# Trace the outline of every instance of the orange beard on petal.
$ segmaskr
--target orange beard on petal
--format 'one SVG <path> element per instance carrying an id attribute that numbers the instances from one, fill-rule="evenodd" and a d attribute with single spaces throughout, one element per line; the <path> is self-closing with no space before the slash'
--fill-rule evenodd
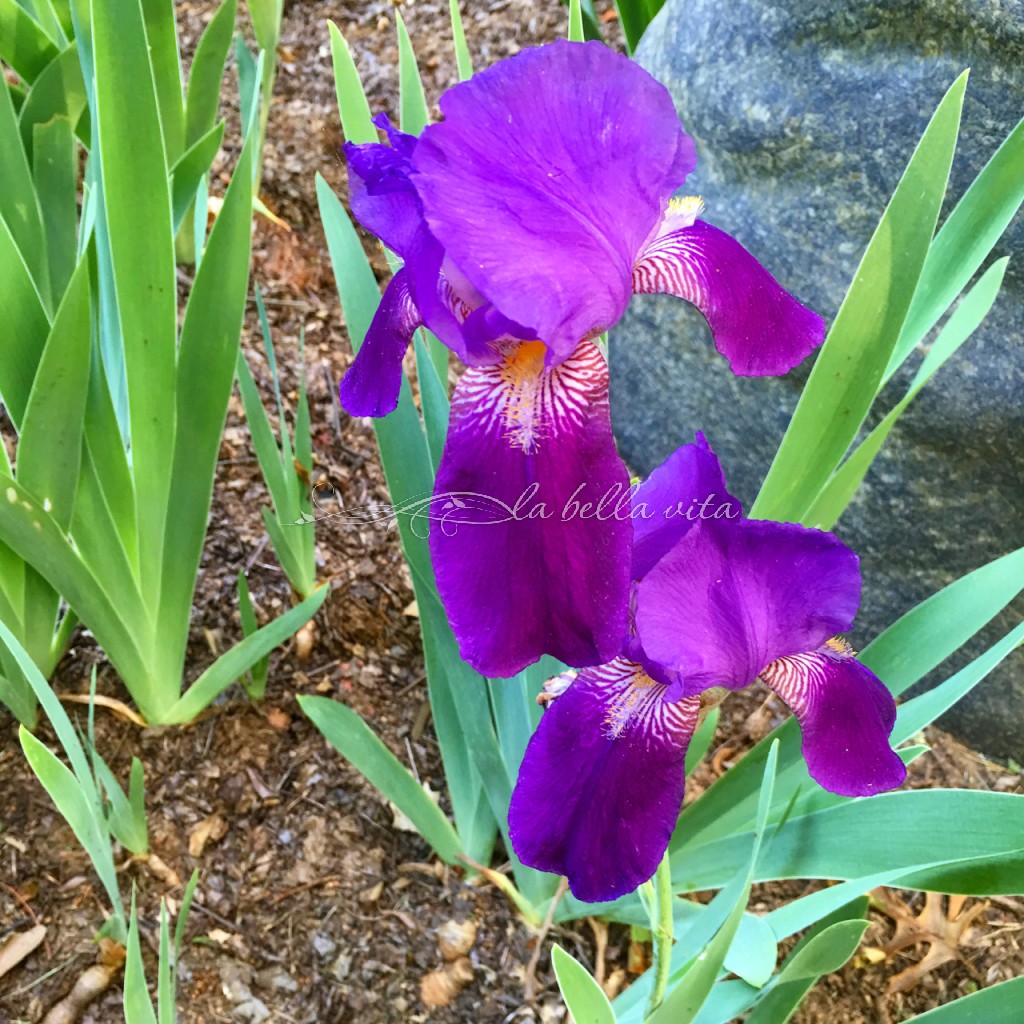
<path id="1" fill-rule="evenodd" d="M 500 368 L 502 386 L 505 392 L 502 413 L 507 439 L 512 447 L 518 448 L 528 455 L 535 452 L 546 431 L 543 395 L 545 383 L 545 363 L 546 347 L 542 341 L 519 342 L 508 354 Z"/>

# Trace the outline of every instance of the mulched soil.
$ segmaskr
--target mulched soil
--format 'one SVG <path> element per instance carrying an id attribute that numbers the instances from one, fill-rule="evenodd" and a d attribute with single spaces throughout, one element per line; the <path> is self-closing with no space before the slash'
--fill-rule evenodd
<path id="1" fill-rule="evenodd" d="M 629 981 L 638 954 L 625 929 L 613 925 L 604 951 L 585 922 L 553 930 L 538 961 L 535 999 L 526 999 L 524 982 L 537 940 L 498 892 L 439 864 L 417 834 L 402 829 L 380 795 L 330 749 L 297 708 L 296 694 L 321 693 L 353 706 L 425 784 L 443 794 L 443 773 L 431 728 L 417 621 L 410 613 L 411 591 L 395 532 L 326 518 L 318 527 L 320 573 L 333 587 L 308 654 L 291 645 L 273 655 L 267 698 L 255 705 L 236 689 L 190 727 L 141 730 L 106 711 L 97 712 L 97 745 L 122 779 L 134 754 L 145 764 L 153 864 L 120 857 L 125 892 L 136 886 L 151 977 L 160 898 L 174 906 L 193 867 L 201 872 L 181 981 L 179 1019 L 187 1023 L 272 1021 L 314 1023 L 563 1021 L 545 947 L 552 936 L 618 986 Z M 340 412 L 333 396 L 351 356 L 315 206 L 315 171 L 345 196 L 326 20 L 335 20 L 352 46 L 374 108 L 397 112 L 395 9 L 400 7 L 417 51 L 430 103 L 455 80 L 444 1 L 342 3 L 336 0 L 286 2 L 276 97 L 269 125 L 263 191 L 267 204 L 290 228 L 256 222 L 255 277 L 264 291 L 289 411 L 297 398 L 299 330 L 305 328 L 318 494 L 327 509 L 338 493 L 349 507 L 388 503 L 371 427 Z M 0 941 L 41 921 L 48 928 L 45 944 L 0 980 L 0 1021 L 38 1022 L 98 957 L 93 937 L 102 920 L 105 901 L 87 859 L 23 761 L 12 719 L 0 710 Z M 963 936 L 954 956 L 903 993 L 886 993 L 892 978 L 924 956 L 926 944 L 886 955 L 894 923 L 877 909 L 861 950 L 844 971 L 823 981 L 794 1019 L 801 1024 L 871 1021 L 888 1024 L 1023 971 L 1024 904 L 1003 898 L 984 902 Z M 279 615 L 292 598 L 265 538 L 259 510 L 267 498 L 237 398 L 233 400 L 221 453 L 211 524 L 197 592 L 187 675 L 191 679 L 240 636 L 234 578 L 244 569 L 263 618 Z M 468 43 L 479 67 L 564 32 L 564 12 L 554 0 L 478 0 L 465 15 Z M 1022 776 L 978 757 L 935 729 L 928 731 L 933 750 L 913 767 L 912 784 L 1022 791 Z M 776 720 L 780 710 L 755 693 L 729 698 L 715 749 L 690 788 L 691 800 Z M 475 926 L 467 984 L 444 1007 L 428 1009 L 420 998 L 423 979 L 444 966 L 437 933 L 449 920 Z M 83 633 L 62 663 L 54 683 L 58 692 L 87 693 L 89 669 L 98 664 L 100 693 L 125 696 L 92 640 Z M 186 58 L 215 5 L 204 1 L 178 4 Z M 265 396 L 272 390 L 252 307 L 242 343 Z M 113 1024 L 122 1019 L 116 983 L 79 1017 L 88 1024 Z M 762 911 L 803 893 L 806 885 L 759 885 L 751 907 Z M 229 137 L 214 185 L 233 165 L 239 147 Z M 924 897 L 904 892 L 916 913 Z M 39 735 L 55 746 L 47 725 Z"/>

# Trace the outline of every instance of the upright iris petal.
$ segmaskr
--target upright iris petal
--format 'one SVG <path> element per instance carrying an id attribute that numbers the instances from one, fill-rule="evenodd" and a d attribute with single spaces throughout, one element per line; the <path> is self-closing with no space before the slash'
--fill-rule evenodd
<path id="1" fill-rule="evenodd" d="M 568 357 L 580 339 L 619 320 L 629 301 L 633 261 L 661 215 L 669 197 L 697 163 L 692 140 L 682 132 L 669 92 L 635 63 L 598 43 L 578 44 L 558 42 L 503 61 L 448 91 L 440 100 L 445 121 L 427 128 L 413 158 L 414 177 L 430 228 L 478 291 L 514 320 L 532 327 L 551 348 L 553 362 Z"/>
<path id="2" fill-rule="evenodd" d="M 716 685 L 736 689 L 748 685 L 771 660 L 815 649 L 835 634 L 850 628 L 859 602 L 860 582 L 857 556 L 831 534 L 794 525 L 750 520 L 703 520 L 688 532 L 637 586 L 636 628 L 650 657 L 686 681 L 673 696 L 695 693 Z"/>
<path id="3" fill-rule="evenodd" d="M 632 578 L 637 581 L 645 577 L 692 527 L 706 519 L 738 518 L 742 511 L 741 503 L 728 492 L 720 463 L 702 433 L 697 433 L 695 444 L 682 446 L 673 453 L 642 482 L 636 490 L 632 502 L 633 543 L 632 556 Z"/>
<path id="4" fill-rule="evenodd" d="M 701 435 L 695 444 L 677 450 L 634 494 L 631 623 L 620 657 L 599 668 L 584 671 L 550 703 L 526 752 L 512 802 L 510 832 L 516 853 L 526 865 L 567 874 L 574 894 L 585 900 L 607 900 L 629 892 L 653 873 L 668 844 L 683 792 L 682 757 L 690 733 L 651 726 L 672 712 L 693 731 L 703 690 L 717 685 L 735 689 L 761 679 L 791 706 L 800 724 L 807 769 L 823 787 L 845 796 L 865 796 L 900 785 L 905 777 L 904 763 L 888 744 L 897 711 L 891 693 L 834 634 L 850 627 L 861 590 L 857 557 L 830 534 L 789 524 L 739 519 L 739 504 L 729 496 L 717 459 Z M 633 724 L 634 734 L 617 728 L 622 720 Z"/>

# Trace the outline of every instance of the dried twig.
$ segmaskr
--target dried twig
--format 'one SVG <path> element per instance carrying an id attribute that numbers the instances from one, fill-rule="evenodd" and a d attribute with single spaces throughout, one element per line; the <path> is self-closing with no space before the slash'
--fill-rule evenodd
<path id="1" fill-rule="evenodd" d="M 116 716 L 141 728 L 145 728 L 148 724 L 141 715 L 122 701 L 100 694 L 93 695 L 64 692 L 57 695 L 60 700 L 66 702 L 84 704 L 92 703 L 96 706 L 106 708 L 112 711 Z"/>
<path id="2" fill-rule="evenodd" d="M 568 878 L 562 877 L 551 901 L 545 918 L 536 936 L 534 951 L 524 973 L 524 998 L 529 1003 L 533 1003 L 538 993 L 536 974 L 543 948 L 545 938 L 551 929 L 555 912 L 562 897 L 568 889 Z"/>

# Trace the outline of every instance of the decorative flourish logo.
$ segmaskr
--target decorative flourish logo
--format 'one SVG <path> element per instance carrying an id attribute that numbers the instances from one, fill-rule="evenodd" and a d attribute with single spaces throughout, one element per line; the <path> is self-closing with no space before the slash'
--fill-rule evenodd
<path id="1" fill-rule="evenodd" d="M 565 499 L 554 502 L 542 500 L 540 483 L 529 485 L 511 505 L 493 496 L 475 492 L 449 492 L 412 498 L 395 505 L 372 503 L 347 509 L 334 491 L 339 507 L 339 511 L 331 511 L 323 507 L 314 492 L 313 503 L 319 515 L 304 514 L 291 525 L 302 526 L 329 519 L 339 520 L 344 523 L 393 529 L 403 515 L 410 518 L 412 531 L 419 537 L 427 537 L 433 522 L 448 536 L 454 535 L 459 527 L 490 525 L 540 519 L 568 522 L 574 520 L 650 520 L 660 516 L 666 519 L 684 518 L 689 521 L 740 518 L 741 509 L 729 500 L 717 501 L 714 491 L 701 501 L 696 499 L 662 508 L 651 508 L 648 503 L 635 501 L 638 483 L 624 488 L 618 483 L 594 498 L 587 494 L 587 482 L 582 483 Z"/>

